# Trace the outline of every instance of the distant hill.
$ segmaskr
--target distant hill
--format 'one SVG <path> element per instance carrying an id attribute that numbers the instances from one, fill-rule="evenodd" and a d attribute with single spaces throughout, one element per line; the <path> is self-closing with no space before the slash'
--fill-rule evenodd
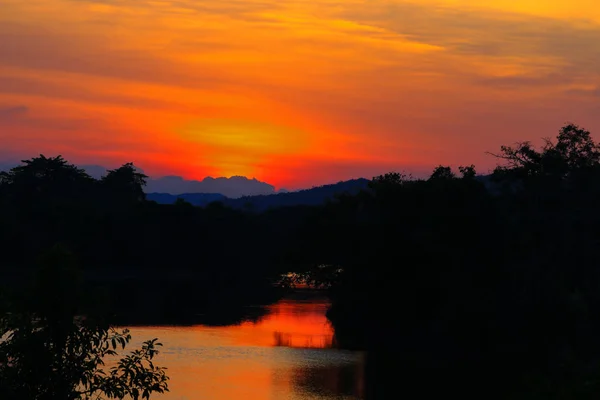
<path id="1" fill-rule="evenodd" d="M 254 178 L 248 178 L 243 176 L 219 177 L 215 178 L 211 177 L 207 177 L 201 180 L 189 180 L 179 176 L 165 176 L 161 177 L 149 177 L 147 181 L 147 185 L 145 189 L 146 193 L 153 193 L 178 194 L 182 193 L 191 194 L 213 194 L 217 193 L 230 198 L 238 198 L 245 196 L 267 195 L 276 193 L 274 186 L 268 183 L 260 181 Z M 79 167 L 83 169 L 91 176 L 96 179 L 100 179 L 107 174 L 109 168 L 99 165 L 93 165 L 80 165 Z M 0 171 L 7 171 L 21 164 L 21 162 L 4 160 L 0 160 Z M 145 173 L 143 169 L 136 165 L 139 172 Z"/>
<path id="2" fill-rule="evenodd" d="M 215 193 L 186 193 L 177 195 L 173 195 L 168 193 L 147 193 L 147 199 L 156 202 L 160 204 L 172 204 L 179 198 L 180 198 L 194 205 L 203 206 L 215 201 L 220 201 L 222 202 L 229 199 L 227 197 L 221 194 Z"/>
<path id="3" fill-rule="evenodd" d="M 333 198 L 337 194 L 354 194 L 367 187 L 370 181 L 366 179 L 361 178 L 327 185 L 298 191 L 273 194 L 267 195 L 247 196 L 239 198 L 229 198 L 220 194 L 210 193 L 189 193 L 178 195 L 174 195 L 163 193 L 147 193 L 147 199 L 162 204 L 173 204 L 179 197 L 190 203 L 197 206 L 205 206 L 214 201 L 219 201 L 228 206 L 237 209 L 249 209 L 255 211 L 263 211 L 271 208 L 302 205 L 317 205 L 324 204 L 326 200 Z"/>
<path id="4" fill-rule="evenodd" d="M 219 194 L 232 198 L 238 198 L 242 196 L 272 194 L 276 192 L 274 186 L 264 182 L 259 181 L 254 178 L 248 178 L 241 176 L 233 176 L 229 178 L 221 177 L 215 178 L 211 177 L 207 177 L 201 180 L 189 180 L 179 176 L 165 176 L 156 178 L 148 178 L 145 190 L 147 193 L 158 194 L 178 194 L 178 197 L 184 196 L 179 194 L 184 192 L 185 196 L 195 194 Z M 94 178 L 99 179 L 107 173 L 107 168 L 97 165 L 82 165 L 81 167 Z M 136 166 L 141 173 L 143 170 Z M 196 201 L 204 201 L 202 198 Z M 164 201 L 169 201 L 166 197 Z"/>
<path id="5" fill-rule="evenodd" d="M 166 176 L 161 178 L 149 179 L 146 188 L 146 193 L 168 193 L 172 194 L 183 193 L 216 193 L 221 194 L 230 198 L 237 198 L 246 195 L 248 196 L 271 194 L 275 193 L 275 188 L 270 184 L 241 176 L 233 176 L 229 178 L 222 177 L 218 178 L 207 177 L 200 181 L 192 180 L 187 180 L 178 176 Z"/>

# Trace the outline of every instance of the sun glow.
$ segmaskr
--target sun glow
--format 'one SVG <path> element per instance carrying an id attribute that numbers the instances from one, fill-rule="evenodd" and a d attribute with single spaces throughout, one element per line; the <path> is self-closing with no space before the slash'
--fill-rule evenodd
<path id="1" fill-rule="evenodd" d="M 429 170 L 436 164 L 474 163 L 483 171 L 494 163 L 484 153 L 506 143 L 550 135 L 566 121 L 574 121 L 595 132 L 600 116 L 592 105 L 597 103 L 600 81 L 596 66 L 600 63 L 600 7 L 592 0 L 493 0 L 476 3 L 464 0 L 376 0 L 371 2 L 320 0 L 199 2 L 190 0 L 174 1 L 4 0 L 0 17 L 0 124 L 4 149 L 0 157 L 27 157 L 44 152 L 50 154 L 61 153 L 73 162 L 111 166 L 133 160 L 152 176 L 175 174 L 197 179 L 207 176 L 249 175 L 278 186 L 302 187 L 395 170 Z"/>

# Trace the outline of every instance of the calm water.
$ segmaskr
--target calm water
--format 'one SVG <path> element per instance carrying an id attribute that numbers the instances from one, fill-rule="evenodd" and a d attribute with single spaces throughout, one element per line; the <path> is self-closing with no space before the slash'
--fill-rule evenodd
<path id="1" fill-rule="evenodd" d="M 164 349 L 159 356 L 159 364 L 169 368 L 171 393 L 165 395 L 152 397 L 157 399 L 244 400 L 319 400 L 338 399 L 351 400 L 362 399 L 363 385 L 363 354 L 339 350 L 332 348 L 333 332 L 324 315 L 328 304 L 323 300 L 283 300 L 269 307 L 267 314 L 256 322 L 245 322 L 237 326 L 214 327 L 203 326 L 163 327 L 130 327 L 135 343 L 156 337 L 164 344 Z"/>

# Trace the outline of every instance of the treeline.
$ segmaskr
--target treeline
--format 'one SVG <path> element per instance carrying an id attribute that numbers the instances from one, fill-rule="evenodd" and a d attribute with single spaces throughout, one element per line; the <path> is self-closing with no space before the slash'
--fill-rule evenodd
<path id="1" fill-rule="evenodd" d="M 322 206 L 282 207 L 261 213 L 231 209 L 219 203 L 197 208 L 183 201 L 163 206 L 144 199 L 144 177 L 129 163 L 97 181 L 61 158 L 37 157 L 0 176 L 0 204 L 2 273 L 8 276 L 27 269 L 44 250 L 60 242 L 77 256 L 87 275 L 113 280 L 127 276 L 123 287 L 109 293 L 146 301 L 160 296 L 164 310 L 146 306 L 158 315 L 177 310 L 179 317 L 196 313 L 195 305 L 224 307 L 231 298 L 233 305 L 274 297 L 272 285 L 282 272 L 295 271 L 305 280 L 328 287 L 332 303 L 328 315 L 336 330 L 336 341 L 346 348 L 369 349 L 369 389 L 371 398 L 386 399 L 417 389 L 423 398 L 440 391 L 501 398 L 588 398 L 600 393 L 600 251 L 600 148 L 587 130 L 569 124 L 539 149 L 527 142 L 501 148 L 497 155 L 500 164 L 489 179 L 481 180 L 472 165 L 455 171 L 440 165 L 427 180 L 412 179 L 395 172 L 374 178 L 366 191 L 351 195 L 342 195 Z M 180 276 L 178 284 L 168 283 Z"/>
<path id="2" fill-rule="evenodd" d="M 74 254 L 88 283 L 109 288 L 106 297 L 137 311 L 151 309 L 156 316 L 174 313 L 177 318 L 198 313 L 205 307 L 229 308 L 240 304 L 268 301 L 275 295 L 273 285 L 281 273 L 277 249 L 281 248 L 293 230 L 293 220 L 302 220 L 302 209 L 274 211 L 257 215 L 231 209 L 217 202 L 200 209 L 182 201 L 172 205 L 161 205 L 145 199 L 144 186 L 147 178 L 130 163 L 111 171 L 101 179 L 95 179 L 60 157 L 41 156 L 23 161 L 22 165 L 0 174 L 0 277 L 3 282 L 21 281 L 31 275 L 37 266 L 39 256 L 57 244 Z M 160 304 L 146 307 L 153 300 Z"/>
<path id="3" fill-rule="evenodd" d="M 311 188 L 292 192 L 287 192 L 264 195 L 259 195 L 245 196 L 238 198 L 228 198 L 219 194 L 203 193 L 186 193 L 178 195 L 174 195 L 163 193 L 148 193 L 147 199 L 162 204 L 172 204 L 181 199 L 193 205 L 200 206 L 205 206 L 211 203 L 217 202 L 221 203 L 227 207 L 252 212 L 263 212 L 275 208 L 314 205 L 322 205 L 328 200 L 333 198 L 339 193 L 355 194 L 367 187 L 370 180 L 361 178 Z"/>
<path id="4" fill-rule="evenodd" d="M 263 214 L 257 217 L 215 202 L 203 208 L 195 207 L 184 201 L 179 201 L 172 205 L 161 205 L 145 199 L 144 186 L 147 178 L 130 163 L 109 172 L 99 181 L 60 157 L 49 158 L 41 156 L 23 162 L 21 166 L 0 174 L 0 247 L 4 271 L 33 265 L 39 254 L 57 243 L 62 244 L 77 256 L 86 268 L 118 268 L 124 271 L 129 270 L 165 268 L 200 270 L 215 266 L 245 264 L 250 271 L 255 264 L 272 264 L 272 246 L 280 243 L 269 242 L 277 237 L 285 239 L 285 232 L 277 228 L 282 222 L 280 215 Z M 265 241 L 266 233 L 274 233 Z M 284 210 L 278 214 L 290 214 Z"/>
<path id="5" fill-rule="evenodd" d="M 294 259 L 306 280 L 329 287 L 333 304 L 328 314 L 336 329 L 337 341 L 348 347 L 368 349 L 372 371 L 367 380 L 372 398 L 389 398 L 390 393 L 428 398 L 436 394 L 475 395 L 479 398 L 576 399 L 596 397 L 600 392 L 600 174 L 600 148 L 588 131 L 571 124 L 561 129 L 555 141 L 547 140 L 539 150 L 528 142 L 502 148 L 496 156 L 500 161 L 487 186 L 476 175 L 473 167 L 463 167 L 457 175 L 448 167 L 438 167 L 428 180 L 413 180 L 395 172 L 373 179 L 370 190 L 321 208 L 308 222 L 298 237 L 302 244 Z"/>

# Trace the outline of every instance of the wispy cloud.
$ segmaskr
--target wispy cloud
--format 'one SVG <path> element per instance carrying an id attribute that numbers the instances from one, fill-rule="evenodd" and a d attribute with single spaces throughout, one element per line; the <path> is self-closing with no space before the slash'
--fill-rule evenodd
<path id="1" fill-rule="evenodd" d="M 13 106 L 4 108 L 0 108 L 0 121 L 12 120 L 18 117 L 25 115 L 28 111 L 28 107 L 21 105 L 17 105 L 19 106 Z"/>
<path id="2" fill-rule="evenodd" d="M 320 181 L 355 174 L 353 163 L 365 171 L 379 171 L 383 168 L 420 168 L 439 163 L 476 162 L 486 169 L 493 161 L 483 155 L 501 144 L 551 135 L 566 120 L 575 120 L 593 131 L 600 129 L 600 115 L 596 107 L 600 82 L 600 9 L 593 0 L 557 0 L 543 4 L 497 0 L 475 3 L 465 0 L 347 0 L 229 0 L 211 1 L 189 0 L 4 0 L 0 21 L 0 106 L 3 145 L 15 152 L 66 151 L 85 162 L 110 163 L 117 159 L 142 161 L 150 173 L 196 177 L 252 173 L 279 186 L 292 182 Z M 25 112 L 5 111 L 25 103 Z"/>

